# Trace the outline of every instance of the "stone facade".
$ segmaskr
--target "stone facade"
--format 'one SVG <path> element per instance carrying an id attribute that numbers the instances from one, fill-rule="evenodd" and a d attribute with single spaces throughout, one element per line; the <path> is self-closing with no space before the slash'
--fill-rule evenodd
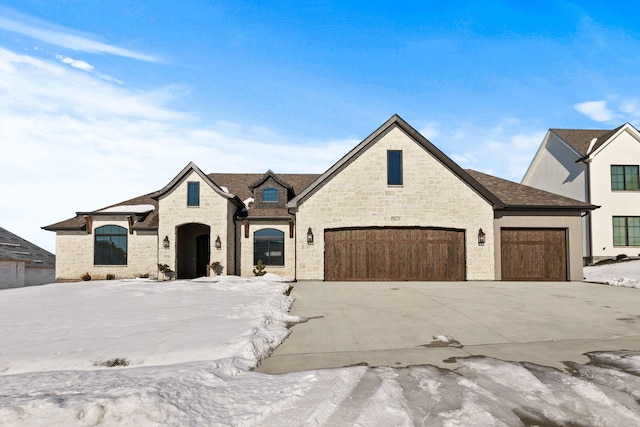
<path id="1" fill-rule="evenodd" d="M 106 278 L 107 274 L 113 274 L 117 278 L 126 278 L 146 276 L 157 277 L 157 233 L 145 231 L 136 231 L 132 234 L 127 234 L 127 265 L 110 265 L 106 266 L 94 265 L 94 249 L 95 235 L 92 231 L 104 225 L 117 225 L 129 230 L 129 224 L 126 217 L 114 215 L 95 217 L 93 224 L 93 229 L 90 234 L 85 231 L 58 231 L 56 241 L 56 281 L 79 281 L 84 273 L 89 273 L 94 280 L 101 280 Z"/>
<path id="2" fill-rule="evenodd" d="M 295 236 L 291 239 L 290 235 L 288 222 L 252 221 L 249 226 L 249 237 L 245 239 L 245 225 L 241 223 L 238 224 L 240 255 L 239 264 L 240 262 L 240 270 L 239 274 L 243 276 L 254 276 L 253 272 L 254 266 L 254 232 L 265 229 L 275 229 L 284 233 L 284 251 L 285 261 L 284 266 L 267 266 L 266 272 L 277 274 L 281 276 L 292 277 L 296 277 L 295 264 L 296 255 Z"/>
<path id="3" fill-rule="evenodd" d="M 442 227 L 465 230 L 467 267 L 466 280 L 491 280 L 495 279 L 494 262 L 493 209 L 491 204 L 435 158 L 400 128 L 394 127 L 384 135 L 299 206 L 296 216 L 297 239 L 296 243 L 297 259 L 296 273 L 299 280 L 320 280 L 324 278 L 324 229 L 347 227 L 386 226 L 400 227 L 405 226 Z M 387 150 L 402 150 L 403 172 L 403 186 L 387 185 Z M 486 244 L 478 247 L 477 234 L 481 227 L 486 233 Z M 314 245 L 307 245 L 306 232 L 310 226 L 314 235 Z"/>
<path id="4" fill-rule="evenodd" d="M 562 228 L 568 230 L 568 270 L 570 280 L 581 280 L 580 243 L 581 239 L 580 214 L 595 206 L 540 191 L 476 172 L 463 170 L 399 117 L 395 115 L 322 175 L 302 174 L 275 175 L 271 170 L 264 174 L 205 174 L 192 162 L 161 190 L 100 211 L 87 213 L 93 220 L 86 223 L 81 212 L 71 219 L 44 228 L 57 232 L 57 280 L 78 280 L 86 272 L 100 280 L 110 273 L 117 277 L 156 276 L 158 264 L 167 264 L 179 279 L 210 275 L 211 262 L 221 262 L 224 274 L 254 276 L 254 235 L 259 230 L 276 229 L 284 234 L 284 266 L 267 266 L 267 272 L 303 280 L 323 280 L 325 276 L 325 231 L 333 229 L 376 227 L 397 228 L 410 227 L 447 229 L 464 232 L 464 262 L 460 256 L 462 250 L 456 247 L 460 267 L 455 274 L 446 273 L 445 278 L 472 280 L 501 280 L 500 234 L 503 228 Z M 118 225 L 134 232 L 128 234 L 128 261 L 126 266 L 93 266 L 95 236 L 88 231 L 102 225 Z M 402 183 L 389 185 L 388 176 L 389 151 L 402 152 Z M 198 206 L 188 206 L 188 183 L 199 183 L 199 200 Z M 154 211 L 134 211 L 137 222 L 130 224 L 125 211 L 137 206 L 157 207 Z M 263 188 L 278 189 L 278 197 L 271 193 L 273 201 L 263 201 Z M 452 254 L 439 255 L 440 265 L 451 266 Z M 313 244 L 307 242 L 307 230 L 313 232 Z M 484 234 L 484 243 L 479 243 L 480 229 Z M 381 279 L 400 276 L 378 275 Z"/>
<path id="5" fill-rule="evenodd" d="M 180 180 L 170 191 L 159 198 L 159 213 L 161 219 L 158 230 L 160 245 L 158 263 L 168 265 L 176 272 L 178 268 L 178 250 L 176 244 L 179 239 L 179 227 L 188 224 L 196 223 L 209 227 L 210 243 L 210 258 L 209 263 L 216 261 L 221 262 L 225 272 L 235 272 L 234 257 L 234 235 L 233 216 L 235 212 L 235 208 L 228 199 L 218 193 L 199 175 L 193 171 Z M 199 206 L 187 206 L 187 190 L 188 182 L 200 182 L 200 195 Z M 170 240 L 169 248 L 165 249 L 162 244 L 165 236 Z M 221 248 L 217 249 L 214 242 L 219 235 L 221 242 Z"/>

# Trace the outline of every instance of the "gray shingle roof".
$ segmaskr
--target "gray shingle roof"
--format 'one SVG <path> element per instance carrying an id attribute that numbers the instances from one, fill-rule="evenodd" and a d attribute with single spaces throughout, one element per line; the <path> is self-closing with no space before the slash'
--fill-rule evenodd
<path id="1" fill-rule="evenodd" d="M 499 178 L 479 172 L 473 170 L 467 169 L 466 172 L 503 202 L 505 209 L 535 209 L 588 210 L 596 208 L 594 205 L 555 194 L 517 183 Z"/>
<path id="2" fill-rule="evenodd" d="M 27 262 L 27 264 L 33 265 L 53 267 L 55 264 L 55 255 L 24 239 L 14 234 L 3 228 L 0 228 L 0 260 L 19 261 Z"/>
<path id="3" fill-rule="evenodd" d="M 216 185 L 227 188 L 231 194 L 238 196 L 241 200 L 245 200 L 253 196 L 249 186 L 264 176 L 264 174 L 213 173 L 207 175 Z M 95 210 L 95 212 L 117 206 L 148 204 L 154 205 L 156 209 L 133 225 L 132 229 L 157 229 L 159 223 L 158 200 L 150 197 L 158 192 L 154 192 Z M 278 178 L 293 188 L 294 195 L 301 191 L 318 177 L 318 174 L 277 174 Z M 49 231 L 68 230 L 86 230 L 86 221 L 83 215 L 77 215 L 74 217 L 42 228 Z M 283 209 L 264 211 L 254 210 L 250 212 L 250 216 L 273 217 L 289 217 L 288 209 Z"/>

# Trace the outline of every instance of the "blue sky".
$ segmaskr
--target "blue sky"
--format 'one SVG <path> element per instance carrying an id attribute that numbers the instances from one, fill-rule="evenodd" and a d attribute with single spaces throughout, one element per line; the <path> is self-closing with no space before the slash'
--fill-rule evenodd
<path id="1" fill-rule="evenodd" d="M 54 234 L 40 230 L 41 226 L 162 188 L 191 160 L 207 172 L 322 172 L 390 117 L 397 113 L 460 165 L 519 182 L 548 128 L 613 128 L 625 122 L 640 125 L 640 32 L 633 11 L 611 3 L 550 1 L 528 2 L 472 1 L 437 2 L 245 1 L 190 1 L 0 0 L 0 195 L 0 226 L 54 251 Z"/>

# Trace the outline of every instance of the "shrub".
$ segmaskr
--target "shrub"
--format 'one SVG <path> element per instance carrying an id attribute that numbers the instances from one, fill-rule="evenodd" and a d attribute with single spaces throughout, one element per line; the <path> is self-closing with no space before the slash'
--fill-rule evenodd
<path id="1" fill-rule="evenodd" d="M 254 275 L 257 276 L 262 276 L 266 274 L 266 270 L 265 269 L 266 267 L 262 260 L 258 260 L 258 262 L 256 266 L 253 270 Z"/>
<path id="2" fill-rule="evenodd" d="M 94 366 L 102 366 L 111 368 L 112 367 L 128 366 L 131 363 L 125 358 L 115 358 L 102 362 L 96 362 L 95 361 Z"/>
<path id="3" fill-rule="evenodd" d="M 92 279 L 91 275 L 87 272 L 85 273 L 81 276 L 81 279 L 84 281 L 90 281 Z"/>
<path id="4" fill-rule="evenodd" d="M 223 270 L 223 265 L 222 267 L 221 263 L 216 261 L 217 262 L 213 262 L 210 267 L 211 267 L 211 271 L 212 271 L 217 275 L 221 275 Z"/>
<path id="5" fill-rule="evenodd" d="M 106 275 L 106 280 L 114 280 L 116 278 L 115 275 L 116 274 L 108 273 Z"/>

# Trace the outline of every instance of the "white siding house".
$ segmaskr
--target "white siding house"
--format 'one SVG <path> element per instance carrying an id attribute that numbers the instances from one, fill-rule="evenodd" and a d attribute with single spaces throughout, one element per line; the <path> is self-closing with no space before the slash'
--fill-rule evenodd
<path id="1" fill-rule="evenodd" d="M 599 206 L 600 208 L 586 213 L 583 219 L 583 254 L 586 264 L 622 255 L 637 256 L 640 252 L 640 196 L 639 179 L 640 153 L 640 132 L 628 123 L 612 130 L 584 130 L 550 129 L 546 135 L 522 181 L 523 184 Z"/>

